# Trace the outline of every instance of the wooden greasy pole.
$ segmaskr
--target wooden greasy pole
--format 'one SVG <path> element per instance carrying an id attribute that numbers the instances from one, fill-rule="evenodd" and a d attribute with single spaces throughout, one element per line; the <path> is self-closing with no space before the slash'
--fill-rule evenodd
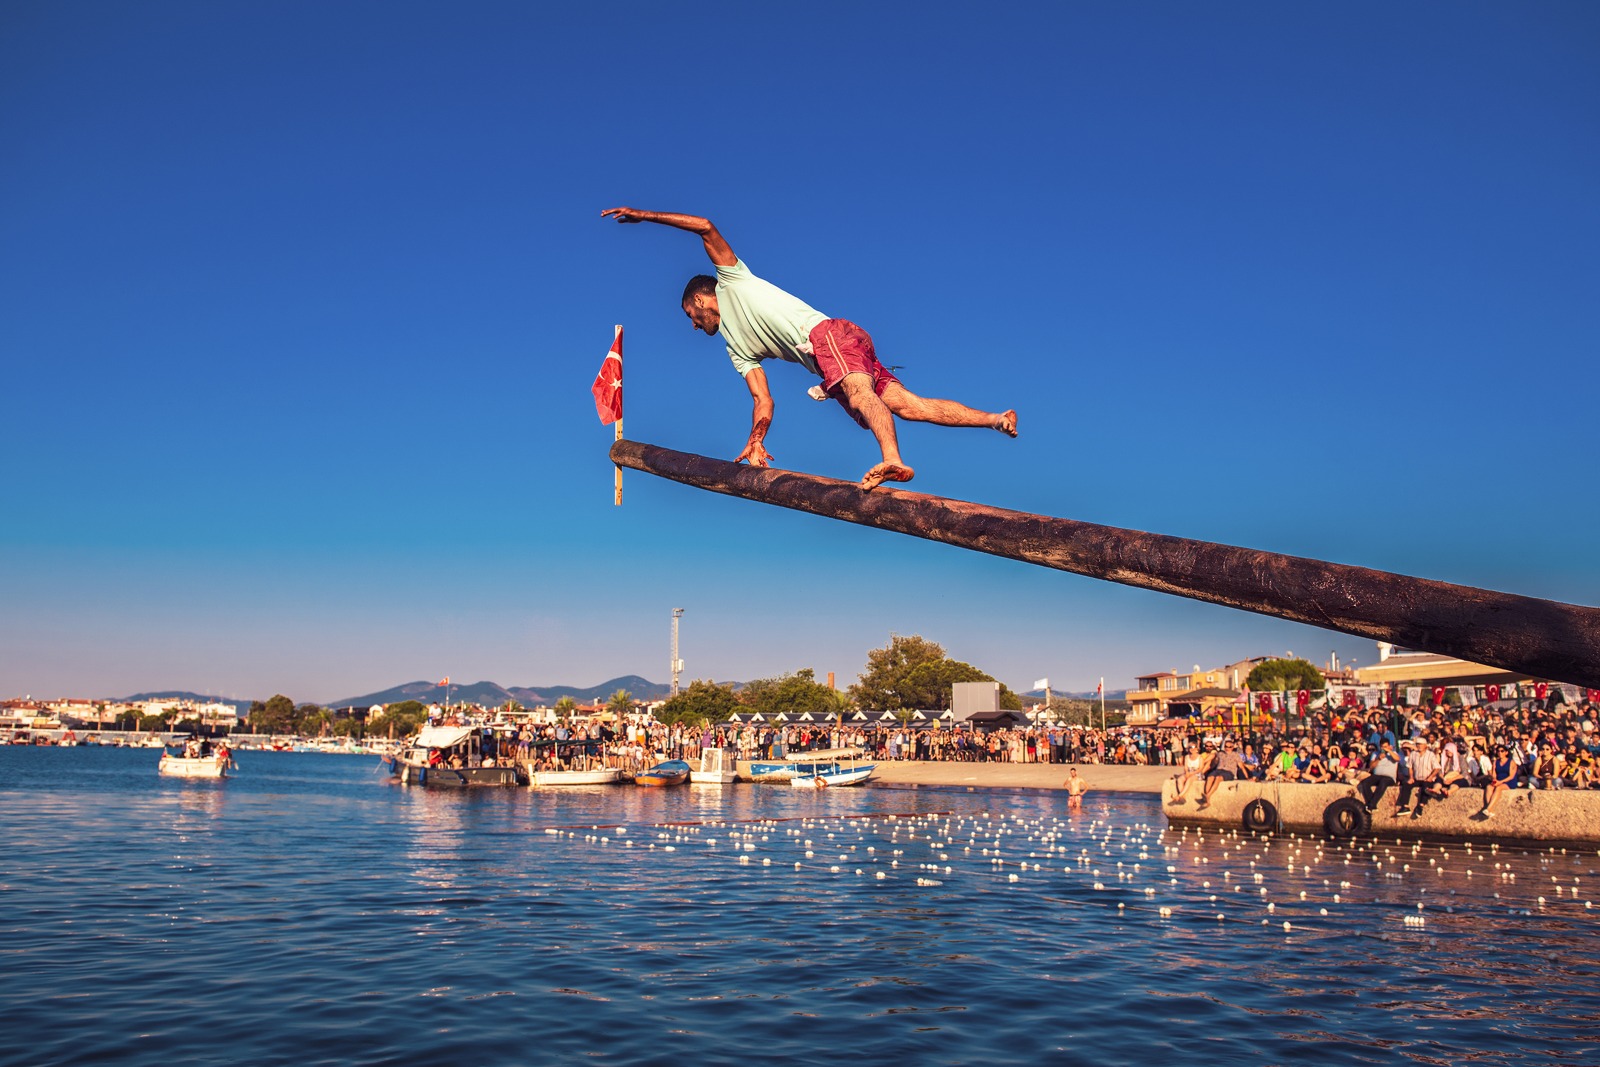
<path id="1" fill-rule="evenodd" d="M 1534 678 L 1600 688 L 1600 609 L 1451 584 L 1365 568 L 1014 511 L 887 488 L 863 493 L 855 483 L 789 471 L 751 467 L 631 441 L 618 441 L 610 450 L 614 463 L 704 489 L 941 542 L 1051 568 L 1237 608 L 1507 669 Z"/>

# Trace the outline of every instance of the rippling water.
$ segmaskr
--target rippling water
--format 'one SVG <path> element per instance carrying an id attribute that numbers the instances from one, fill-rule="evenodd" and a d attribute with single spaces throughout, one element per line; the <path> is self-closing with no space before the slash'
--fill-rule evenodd
<path id="1" fill-rule="evenodd" d="M 244 752 L 238 777 L 221 783 L 159 779 L 153 750 L 0 748 L 0 810 L 6 847 L 0 873 L 0 1063 L 732 1063 L 753 1059 L 936 1063 L 1456 1063 L 1600 1062 L 1600 912 L 1585 906 L 1600 885 L 1594 853 L 1465 852 L 1460 846 L 1393 844 L 1347 853 L 1308 839 L 1272 842 L 1168 831 L 1154 798 L 1100 795 L 1072 814 L 1058 795 L 880 789 L 807 792 L 780 787 L 440 792 L 390 785 L 371 758 Z"/>

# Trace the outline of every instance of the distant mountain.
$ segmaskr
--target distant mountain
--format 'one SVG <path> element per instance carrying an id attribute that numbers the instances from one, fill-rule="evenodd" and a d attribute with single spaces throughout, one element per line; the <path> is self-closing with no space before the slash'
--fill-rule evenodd
<path id="1" fill-rule="evenodd" d="M 162 691 L 140 693 L 119 699 L 124 703 L 135 703 L 160 700 L 179 700 L 196 704 L 219 704 L 231 706 L 238 712 L 243 713 L 250 705 L 251 701 L 234 699 L 196 693 L 189 691 Z"/>
<path id="2" fill-rule="evenodd" d="M 1098 700 L 1100 694 L 1096 691 L 1068 692 L 1053 690 L 1049 693 L 1052 699 L 1071 699 Z M 1045 693 L 1044 689 L 1036 689 L 1018 694 L 1020 697 L 1044 700 Z M 1108 702 L 1118 699 L 1123 690 L 1116 690 L 1118 695 L 1114 696 L 1112 691 L 1107 689 L 1106 698 Z"/>
<path id="3" fill-rule="evenodd" d="M 493 707 L 514 700 L 526 706 L 552 705 L 565 695 L 580 703 L 603 702 L 619 689 L 627 690 L 633 698 L 643 700 L 663 699 L 669 695 L 671 686 L 652 682 L 635 674 L 612 679 L 598 685 L 582 688 L 562 685 L 534 687 L 515 686 L 507 688 L 489 681 L 450 685 L 449 701 Z M 406 683 L 380 691 L 330 702 L 329 707 L 362 707 L 416 700 L 426 703 L 443 702 L 446 697 L 446 688 L 425 680 Z"/>

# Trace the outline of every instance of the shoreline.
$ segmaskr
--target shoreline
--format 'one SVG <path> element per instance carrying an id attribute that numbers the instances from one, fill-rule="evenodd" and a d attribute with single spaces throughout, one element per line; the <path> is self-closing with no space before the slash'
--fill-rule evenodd
<path id="1" fill-rule="evenodd" d="M 1069 768 L 1076 767 L 1090 794 L 1098 792 L 1123 792 L 1160 796 L 1164 783 L 1176 773 L 1173 767 L 1108 764 L 1074 764 L 917 761 L 879 761 L 868 788 L 934 786 L 945 788 L 1063 790 Z M 740 778 L 749 781 L 749 761 L 739 761 Z"/>

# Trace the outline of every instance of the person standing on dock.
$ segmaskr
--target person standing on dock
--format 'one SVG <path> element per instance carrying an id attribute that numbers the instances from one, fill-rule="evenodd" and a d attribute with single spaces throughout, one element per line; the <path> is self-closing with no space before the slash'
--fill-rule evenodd
<path id="1" fill-rule="evenodd" d="M 721 333 L 736 371 L 744 378 L 753 400 L 752 429 L 738 460 L 765 468 L 771 459 L 763 444 L 775 410 L 762 363 L 771 358 L 798 363 L 823 380 L 809 392 L 817 401 L 831 396 L 877 439 L 883 458 L 860 479 L 861 489 L 870 490 L 885 481 L 909 482 L 915 473 L 900 457 L 893 417 L 947 426 L 991 428 L 1016 438 L 1018 418 L 1014 409 L 999 413 L 982 412 L 954 401 L 921 397 L 910 392 L 876 357 L 873 341 L 866 331 L 849 320 L 830 318 L 751 272 L 708 218 L 615 207 L 601 213 L 621 223 L 653 222 L 700 235 L 717 274 L 692 277 L 680 303 L 695 329 L 712 336 Z"/>

